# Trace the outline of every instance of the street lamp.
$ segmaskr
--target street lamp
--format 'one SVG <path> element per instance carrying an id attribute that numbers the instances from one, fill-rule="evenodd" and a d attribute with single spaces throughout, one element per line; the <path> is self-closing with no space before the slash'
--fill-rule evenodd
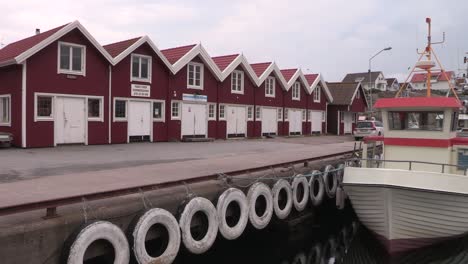
<path id="1" fill-rule="evenodd" d="M 371 63 L 372 59 L 376 57 L 378 55 L 384 51 L 388 51 L 392 49 L 392 47 L 388 47 L 381 50 L 374 55 L 369 59 L 369 85 L 370 103 L 370 107 L 371 113 L 373 110 L 373 105 L 372 92 L 373 86 L 372 88 L 371 75 Z"/>

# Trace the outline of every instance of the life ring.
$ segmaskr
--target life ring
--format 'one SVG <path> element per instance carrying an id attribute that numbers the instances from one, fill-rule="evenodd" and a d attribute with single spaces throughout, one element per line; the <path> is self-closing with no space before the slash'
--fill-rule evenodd
<path id="1" fill-rule="evenodd" d="M 325 186 L 325 190 L 328 197 L 330 198 L 334 198 L 336 194 L 336 190 L 338 186 L 338 182 L 337 180 L 336 173 L 332 171 L 334 170 L 334 169 L 332 165 L 327 165 L 324 170 L 323 174 L 322 174 Z"/>
<path id="2" fill-rule="evenodd" d="M 310 249 L 308 256 L 308 262 L 306 263 L 313 264 L 321 264 L 322 253 L 322 249 L 321 245 L 317 243 Z"/>
<path id="3" fill-rule="evenodd" d="M 129 239 L 133 254 L 138 263 L 154 263 L 169 264 L 173 262 L 179 252 L 181 236 L 178 223 L 175 217 L 169 212 L 160 208 L 155 208 L 147 211 L 137 219 L 132 230 L 131 236 Z M 155 257 L 152 256 L 147 252 L 145 244 L 146 237 L 151 227 L 156 225 L 159 225 L 167 231 L 167 245 L 163 252 L 159 256 Z"/>
<path id="4" fill-rule="evenodd" d="M 257 229 L 262 229 L 266 227 L 269 223 L 272 217 L 273 213 L 273 200 L 271 191 L 269 187 L 263 183 L 257 182 L 251 186 L 249 190 L 247 195 L 247 199 L 249 206 L 249 219 L 252 225 Z"/>
<path id="5" fill-rule="evenodd" d="M 307 260 L 307 258 L 304 252 L 299 252 L 294 258 L 293 262 L 291 263 L 297 264 L 295 263 L 300 264 L 306 264 Z"/>
<path id="6" fill-rule="evenodd" d="M 339 184 L 341 184 L 343 182 L 344 170 L 345 167 L 343 163 L 339 164 L 336 168 L 336 175 L 338 183 Z"/>
<path id="7" fill-rule="evenodd" d="M 272 189 L 273 201 L 273 206 L 276 216 L 280 219 L 284 219 L 288 217 L 292 209 L 292 203 L 293 205 L 292 196 L 292 190 L 291 186 L 288 181 L 283 179 L 279 179 L 274 185 Z"/>
<path id="8" fill-rule="evenodd" d="M 229 188 L 221 194 L 218 200 L 217 205 L 217 212 L 219 223 L 219 230 L 223 237 L 229 240 L 233 240 L 238 238 L 243 232 L 248 222 L 249 206 L 248 208 L 247 199 L 245 195 L 241 190 L 234 188 Z M 233 224 L 229 215 L 228 217 L 228 210 L 234 214 L 234 222 Z"/>
<path id="9" fill-rule="evenodd" d="M 67 264 L 80 264 L 84 263 L 84 255 L 89 246 L 94 242 L 100 240 L 104 240 L 110 243 L 114 250 L 114 264 L 128 264 L 130 260 L 130 251 L 128 242 L 124 233 L 119 227 L 112 223 L 107 221 L 95 221 L 85 225 L 72 235 L 66 243 L 64 254 L 64 258 Z M 71 242 L 70 246 L 67 245 Z"/>
<path id="10" fill-rule="evenodd" d="M 305 176 L 304 176 L 300 174 L 296 176 L 293 178 L 292 186 L 293 202 L 294 206 L 297 211 L 302 211 L 306 208 L 309 197 L 309 184 Z"/>
<path id="11" fill-rule="evenodd" d="M 311 201 L 313 206 L 318 206 L 322 203 L 325 192 L 324 182 L 320 172 L 321 171 L 315 170 L 311 172 L 312 175 L 309 181 L 309 193 Z"/>
<path id="12" fill-rule="evenodd" d="M 187 250 L 194 254 L 201 254 L 209 250 L 215 241 L 218 230 L 218 220 L 216 208 L 214 206 L 208 199 L 201 197 L 196 197 L 189 201 L 185 207 L 180 217 L 179 222 L 182 240 Z M 191 228 L 192 220 L 196 214 L 206 221 L 200 220 L 204 226 L 206 230 L 205 234 L 201 234 L 199 239 L 192 236 Z"/>
<path id="13" fill-rule="evenodd" d="M 342 187 L 338 187 L 336 193 L 336 206 L 339 210 L 343 210 L 345 207 L 345 193 Z"/>

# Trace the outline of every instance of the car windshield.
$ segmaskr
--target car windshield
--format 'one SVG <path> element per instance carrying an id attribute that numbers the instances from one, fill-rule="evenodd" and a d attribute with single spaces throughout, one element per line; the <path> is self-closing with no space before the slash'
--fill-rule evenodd
<path id="1" fill-rule="evenodd" d="M 372 122 L 358 122 L 357 124 L 357 128 L 371 128 L 373 127 Z"/>

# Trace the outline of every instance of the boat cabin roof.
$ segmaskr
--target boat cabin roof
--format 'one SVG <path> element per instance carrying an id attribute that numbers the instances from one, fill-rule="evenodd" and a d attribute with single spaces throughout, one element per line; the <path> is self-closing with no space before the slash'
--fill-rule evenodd
<path id="1" fill-rule="evenodd" d="M 400 109 L 403 108 L 407 109 L 416 108 L 453 108 L 460 109 L 461 105 L 458 99 L 451 97 L 402 97 L 400 98 L 383 98 L 378 100 L 374 106 L 374 108 L 379 109 L 389 109 L 396 108 Z"/>

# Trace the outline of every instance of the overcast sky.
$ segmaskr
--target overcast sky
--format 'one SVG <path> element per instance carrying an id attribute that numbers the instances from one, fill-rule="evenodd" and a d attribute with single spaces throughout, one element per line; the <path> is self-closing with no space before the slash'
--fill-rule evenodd
<path id="1" fill-rule="evenodd" d="M 435 48 L 447 71 L 467 67 L 463 62 L 463 56 L 468 50 L 468 1 L 440 0 L 301 0 L 278 1 L 274 0 L 205 0 L 170 1 L 146 0 L 82 0 L 78 1 L 58 0 L 46 1 L 28 0 L 14 1 L 0 0 L 2 9 L 0 20 L 0 44 L 4 45 L 31 35 L 37 27 L 43 31 L 78 19 L 102 45 L 143 35 L 150 36 L 160 49 L 201 42 L 212 56 L 244 52 L 250 62 L 275 61 L 282 68 L 300 67 L 306 72 L 321 72 L 328 81 L 340 81 L 347 72 L 367 72 L 369 58 L 384 47 L 391 46 L 392 50 L 381 54 L 372 61 L 372 70 L 382 70 L 386 77 L 398 77 L 401 82 L 417 58 L 416 48 L 423 48 L 426 40 L 426 30 L 425 17 L 433 17 L 433 41 L 442 40 L 442 32 L 446 31 L 446 43 Z"/>

